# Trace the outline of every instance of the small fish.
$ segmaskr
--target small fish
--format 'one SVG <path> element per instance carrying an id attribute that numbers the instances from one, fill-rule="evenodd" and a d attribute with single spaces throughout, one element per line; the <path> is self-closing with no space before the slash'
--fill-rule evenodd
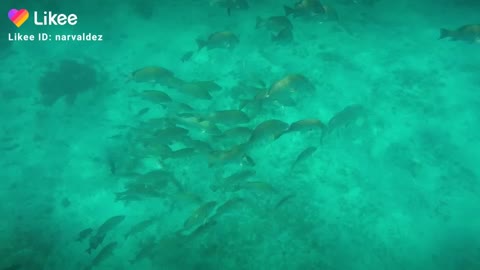
<path id="1" fill-rule="evenodd" d="M 314 147 L 312 146 L 305 149 L 299 154 L 294 162 L 291 167 L 291 170 L 293 170 L 298 163 L 303 161 L 312 155 L 317 149 L 317 147 Z"/>
<path id="2" fill-rule="evenodd" d="M 174 197 L 175 202 L 179 202 L 177 201 L 189 203 L 200 204 L 202 201 L 201 197 L 194 193 L 182 191 L 180 191 L 172 195 L 173 199 Z"/>
<path id="3" fill-rule="evenodd" d="M 218 91 L 222 89 L 222 87 L 212 80 L 207 80 L 205 81 L 190 81 L 189 83 L 199 88 L 204 89 L 210 92 L 214 92 Z"/>
<path id="4" fill-rule="evenodd" d="M 151 101 L 151 102 L 160 104 L 172 102 L 172 101 L 171 97 L 167 94 L 161 91 L 157 90 L 144 90 L 146 91 L 142 91 L 139 95 L 141 97 L 145 100 Z"/>
<path id="5" fill-rule="evenodd" d="M 205 47 L 209 50 L 214 49 L 220 48 L 227 49 L 231 49 L 235 47 L 239 42 L 239 40 L 237 36 L 233 33 L 228 31 L 224 31 L 220 32 L 216 32 L 210 35 L 207 40 L 197 39 L 198 49 L 199 50 L 200 50 Z"/>
<path id="6" fill-rule="evenodd" d="M 194 51 L 190 51 L 186 52 L 186 53 L 182 55 L 181 60 L 182 62 L 186 62 L 190 60 L 194 54 Z"/>
<path id="7" fill-rule="evenodd" d="M 278 209 L 283 205 L 289 201 L 296 197 L 296 194 L 292 193 L 292 194 L 287 195 L 280 199 L 276 204 L 274 208 L 276 210 Z"/>
<path id="8" fill-rule="evenodd" d="M 85 229 L 79 232 L 75 240 L 76 241 L 81 242 L 86 238 L 90 236 L 92 234 L 93 230 L 92 228 L 88 228 L 86 229 Z"/>
<path id="9" fill-rule="evenodd" d="M 133 236 L 144 231 L 154 224 L 157 220 L 157 219 L 153 217 L 146 220 L 140 222 L 132 226 L 128 232 L 124 235 L 125 240 L 126 239 L 131 236 Z"/>
<path id="10" fill-rule="evenodd" d="M 217 205 L 217 201 L 210 201 L 205 203 L 199 207 L 185 220 L 183 228 L 183 231 L 187 231 L 193 228 L 200 226 L 205 223 L 207 219 L 213 211 Z"/>
<path id="11" fill-rule="evenodd" d="M 212 151 L 213 151 L 213 149 L 211 145 L 207 142 L 199 140 L 189 139 L 191 140 L 187 140 L 185 143 L 188 147 L 192 148 L 201 153 L 208 153 Z"/>
<path id="12" fill-rule="evenodd" d="M 248 143 L 251 144 L 256 142 L 259 141 L 267 139 L 268 140 L 273 140 L 280 134 L 284 132 L 289 128 L 289 124 L 286 123 L 280 120 L 273 119 L 271 120 L 267 120 L 257 125 L 250 137 Z"/>
<path id="13" fill-rule="evenodd" d="M 314 85 L 304 76 L 300 74 L 289 74 L 272 84 L 272 85 L 269 89 L 267 94 L 265 98 L 267 98 L 281 102 L 284 101 L 289 101 L 292 97 L 293 94 L 301 94 L 305 92 L 309 92 L 311 93 L 315 91 Z"/>
<path id="14" fill-rule="evenodd" d="M 112 242 L 103 247 L 92 261 L 89 266 L 86 267 L 85 270 L 89 270 L 97 266 L 113 254 L 113 252 L 117 246 L 118 245 L 117 242 Z"/>
<path id="15" fill-rule="evenodd" d="M 356 105 L 350 105 L 345 107 L 345 108 L 338 112 L 331 118 L 327 124 L 324 134 L 325 135 L 329 134 L 335 130 L 341 128 L 346 127 L 355 122 L 359 119 L 365 116 L 367 111 L 362 105 L 354 104 Z"/>
<path id="16" fill-rule="evenodd" d="M 185 147 L 187 148 L 184 148 L 173 151 L 172 152 L 170 156 L 170 158 L 177 159 L 182 158 L 186 158 L 191 157 L 197 152 L 195 148 L 189 147 Z"/>
<path id="17" fill-rule="evenodd" d="M 284 44 L 291 43 L 293 40 L 293 33 L 291 29 L 287 28 L 285 28 L 276 34 L 272 34 L 271 39 L 274 42 L 278 44 Z"/>
<path id="18" fill-rule="evenodd" d="M 150 108 L 146 107 L 142 109 L 137 112 L 136 116 L 139 117 L 143 116 L 144 115 L 149 112 Z"/>
<path id="19" fill-rule="evenodd" d="M 114 216 L 106 220 L 97 230 L 97 235 L 104 235 L 108 233 L 108 232 L 112 230 L 122 222 L 125 218 L 125 216 L 123 215 L 116 215 L 118 216 Z"/>
<path id="20" fill-rule="evenodd" d="M 247 151 L 249 146 L 248 143 L 244 143 L 233 146 L 229 149 L 225 150 L 219 150 L 209 153 L 208 158 L 208 166 L 209 168 L 213 167 L 217 165 L 223 165 L 228 163 L 237 161 L 239 162 L 243 162 L 246 155 L 246 151 Z"/>
<path id="21" fill-rule="evenodd" d="M 458 41 L 459 40 L 473 43 L 476 42 L 480 42 L 480 24 L 472 24 L 468 25 L 465 25 L 460 27 L 455 30 L 441 29 L 440 32 L 440 37 L 439 39 L 449 38 L 454 41 Z"/>
<path id="22" fill-rule="evenodd" d="M 126 188 L 131 187 L 137 185 L 145 187 L 151 187 L 155 189 L 156 190 L 160 190 L 164 188 L 168 185 L 168 183 L 175 181 L 175 177 L 171 172 L 161 169 L 155 169 L 157 170 L 150 171 L 144 174 L 137 178 L 134 182 L 128 183 L 127 182 Z"/>
<path id="23" fill-rule="evenodd" d="M 148 66 L 150 67 L 146 67 L 136 70 L 130 74 L 131 79 L 137 82 L 163 83 L 166 82 L 171 81 L 174 76 L 173 72 L 169 70 L 162 67 L 156 66 Z"/>
<path id="24" fill-rule="evenodd" d="M 184 82 L 181 84 L 177 85 L 176 89 L 180 92 L 186 95 L 203 100 L 211 100 L 212 98 L 209 88 L 204 85 L 203 83 L 193 82 Z"/>
<path id="25" fill-rule="evenodd" d="M 191 130 L 192 129 L 196 129 L 201 132 L 203 133 L 207 133 L 213 135 L 219 134 L 221 132 L 218 128 L 213 122 L 206 119 L 204 117 L 198 116 L 192 113 L 185 113 L 185 114 L 172 117 L 173 121 L 174 120 L 176 125 L 178 125 L 186 127 Z"/>
<path id="26" fill-rule="evenodd" d="M 314 18 L 325 14 L 325 9 L 323 5 L 321 4 L 319 0 L 300 0 L 300 1 L 296 3 L 293 7 L 284 6 L 284 9 L 286 16 L 292 15 L 295 17 L 307 17 Z"/>
<path id="27" fill-rule="evenodd" d="M 247 123 L 250 121 L 250 117 L 247 114 L 240 110 L 220 110 L 215 112 L 210 115 L 209 119 L 214 122 L 219 123 L 226 125 L 234 125 Z"/>
<path id="28" fill-rule="evenodd" d="M 216 6 L 218 7 L 227 9 L 227 13 L 230 17 L 232 9 L 233 10 L 245 10 L 249 8 L 249 6 L 247 0 L 211 0 L 210 3 L 211 6 Z"/>
<path id="29" fill-rule="evenodd" d="M 163 142 L 167 144 L 169 144 L 175 141 L 177 142 L 181 141 L 186 138 L 188 138 L 189 130 L 181 127 L 176 126 L 174 127 L 170 127 L 156 131 L 155 133 L 155 137 L 158 138 L 158 142 Z"/>
<path id="30" fill-rule="evenodd" d="M 253 131 L 251 128 L 247 127 L 235 127 L 224 131 L 223 132 L 221 136 L 223 137 L 230 138 L 234 137 L 235 138 L 239 137 L 242 138 L 247 138 L 250 136 Z"/>
<path id="31" fill-rule="evenodd" d="M 286 134 L 286 133 L 295 132 L 300 132 L 316 130 L 323 131 L 326 127 L 324 123 L 321 120 L 313 118 L 305 118 L 307 119 L 302 119 L 292 123 L 286 131 L 278 135 L 276 138 L 277 139 Z"/>
<path id="32" fill-rule="evenodd" d="M 274 16 L 264 19 L 260 17 L 257 17 L 256 22 L 256 29 L 258 29 L 262 28 L 267 30 L 273 32 L 277 33 L 285 29 L 293 29 L 293 26 L 288 17 L 284 16 Z"/>

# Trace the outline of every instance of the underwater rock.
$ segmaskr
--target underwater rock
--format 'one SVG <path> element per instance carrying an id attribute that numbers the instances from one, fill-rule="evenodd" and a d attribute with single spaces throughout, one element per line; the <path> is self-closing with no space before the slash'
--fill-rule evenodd
<path id="1" fill-rule="evenodd" d="M 75 101 L 77 95 L 94 88 L 98 82 L 96 70 L 89 65 L 72 60 L 62 60 L 57 67 L 52 70 L 46 72 L 40 79 L 38 83 L 38 88 L 41 94 L 41 103 L 47 106 L 51 106 L 60 98 L 65 97 L 67 104 L 72 105 Z"/>

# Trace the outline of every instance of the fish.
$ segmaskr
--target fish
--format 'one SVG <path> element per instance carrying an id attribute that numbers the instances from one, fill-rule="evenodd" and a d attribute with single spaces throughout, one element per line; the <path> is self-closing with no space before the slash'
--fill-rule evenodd
<path id="1" fill-rule="evenodd" d="M 98 246 L 102 244 L 104 240 L 106 235 L 104 234 L 98 234 L 98 233 L 90 237 L 89 244 L 89 248 L 85 251 L 90 254 L 91 254 L 92 250 L 95 250 Z"/>
<path id="2" fill-rule="evenodd" d="M 207 133 L 211 135 L 216 135 L 221 133 L 221 132 L 215 124 L 211 121 L 205 118 L 206 117 L 199 116 L 193 113 L 184 113 L 186 114 L 177 115 L 172 117 L 176 124 L 182 126 L 186 127 L 189 129 L 196 129 L 203 133 Z"/>
<path id="3" fill-rule="evenodd" d="M 170 158 L 174 159 L 181 158 L 187 158 L 192 156 L 196 153 L 197 153 L 196 149 L 191 147 L 185 147 L 187 148 L 182 148 L 171 152 Z"/>
<path id="4" fill-rule="evenodd" d="M 442 29 L 440 31 L 440 35 L 439 39 L 442 39 L 449 38 L 454 41 L 464 41 L 472 43 L 477 42 L 475 43 L 480 43 L 480 24 L 468 24 L 470 25 L 465 25 L 458 28 L 454 30 Z"/>
<path id="5" fill-rule="evenodd" d="M 146 114 L 150 111 L 150 108 L 146 107 L 141 109 L 136 113 L 137 118 L 138 117 L 140 117 Z M 112 174 L 114 174 L 113 172 Z"/>
<path id="6" fill-rule="evenodd" d="M 143 241 L 140 248 L 137 252 L 135 256 L 130 262 L 132 264 L 136 263 L 142 260 L 150 257 L 154 254 L 155 248 L 157 244 L 155 237 L 150 237 Z"/>
<path id="7" fill-rule="evenodd" d="M 317 149 L 317 147 L 311 146 L 305 149 L 298 155 L 296 159 L 293 163 L 291 167 L 291 170 L 293 170 L 298 163 L 303 161 L 312 155 Z"/>
<path id="8" fill-rule="evenodd" d="M 296 197 L 296 194 L 292 193 L 292 194 L 287 195 L 281 198 L 275 205 L 274 209 L 276 210 L 278 209 L 283 205 L 289 201 Z"/>
<path id="9" fill-rule="evenodd" d="M 192 57 L 194 55 L 194 51 L 189 51 L 184 54 L 182 56 L 180 60 L 183 62 L 189 61 Z"/>
<path id="10" fill-rule="evenodd" d="M 280 134 L 284 132 L 288 129 L 290 125 L 280 120 L 273 119 L 271 120 L 267 120 L 257 125 L 253 131 L 248 141 L 249 144 L 264 140 L 272 140 L 272 141 Z"/>
<path id="11" fill-rule="evenodd" d="M 189 130 L 181 127 L 175 126 L 174 127 L 170 127 L 156 131 L 154 136 L 160 141 L 168 144 L 174 141 L 181 141 L 184 139 L 188 138 Z"/>
<path id="12" fill-rule="evenodd" d="M 217 201 L 210 201 L 203 204 L 199 207 L 193 211 L 193 212 L 184 222 L 183 231 L 187 231 L 199 226 L 200 226 L 206 222 L 206 221 L 217 205 Z"/>
<path id="13" fill-rule="evenodd" d="M 183 94 L 196 98 L 203 100 L 211 100 L 212 96 L 208 87 L 205 87 L 205 84 L 196 82 L 184 82 L 181 84 L 177 85 L 176 89 Z"/>
<path id="14" fill-rule="evenodd" d="M 139 92 L 139 96 L 145 100 L 151 101 L 151 102 L 160 104 L 172 102 L 172 98 L 167 94 L 161 91 L 157 90 L 145 90 L 140 93 Z"/>
<path id="15" fill-rule="evenodd" d="M 143 83 L 141 82 L 151 83 L 155 83 L 168 84 L 175 80 L 175 77 L 173 72 L 165 68 L 157 66 L 150 66 L 138 69 L 132 72 L 130 76 L 130 79 L 136 82 Z"/>
<path id="16" fill-rule="evenodd" d="M 197 88 L 204 89 L 209 92 L 214 92 L 218 91 L 222 89 L 223 88 L 219 85 L 213 80 L 206 80 L 204 81 L 189 81 L 189 83 L 196 86 Z"/>
<path id="17" fill-rule="evenodd" d="M 220 134 L 215 136 L 213 136 L 213 138 L 216 142 L 221 144 L 221 145 L 226 147 L 230 147 L 236 144 L 247 142 L 253 131 L 251 128 L 247 127 L 243 127 L 239 126 L 239 127 L 230 128 L 230 129 L 224 131 Z"/>
<path id="18" fill-rule="evenodd" d="M 175 182 L 175 176 L 171 172 L 161 169 L 155 169 L 157 170 L 150 171 L 142 175 L 133 181 L 134 182 L 127 183 L 126 187 L 128 188 L 135 185 L 139 185 L 144 188 L 150 187 L 156 190 L 164 189 L 170 182 Z"/>
<path id="19" fill-rule="evenodd" d="M 104 235 L 108 233 L 108 232 L 112 230 L 117 226 L 124 220 L 126 216 L 124 215 L 116 215 L 118 216 L 114 216 L 106 220 L 97 230 L 96 234 L 99 235 Z"/>
<path id="20" fill-rule="evenodd" d="M 237 36 L 233 33 L 229 31 L 223 31 L 219 32 L 216 32 L 211 34 L 206 40 L 198 39 L 197 40 L 198 50 L 200 50 L 205 47 L 209 50 L 216 49 L 231 49 L 235 47 L 239 42 L 239 40 Z"/>
<path id="21" fill-rule="evenodd" d="M 238 127 L 231 128 L 224 131 L 223 132 L 220 136 L 226 138 L 233 138 L 231 137 L 238 138 L 236 137 L 244 138 L 248 138 L 251 134 L 253 131 L 251 128 L 247 127 L 238 126 Z"/>
<path id="22" fill-rule="evenodd" d="M 76 238 L 75 241 L 81 242 L 86 238 L 90 236 L 92 234 L 93 230 L 92 228 L 88 228 L 83 230 L 78 233 Z"/>
<path id="23" fill-rule="evenodd" d="M 212 220 L 218 219 L 218 218 L 235 209 L 240 205 L 244 204 L 246 203 L 245 199 L 239 197 L 235 197 L 228 200 L 221 205 L 217 208 L 213 217 L 212 216 Z"/>
<path id="24" fill-rule="evenodd" d="M 211 145 L 207 142 L 199 140 L 189 139 L 191 140 L 187 140 L 185 143 L 188 147 L 192 148 L 201 153 L 208 153 L 212 151 L 213 151 L 213 149 Z"/>
<path id="25" fill-rule="evenodd" d="M 272 34 L 271 37 L 271 39 L 274 43 L 281 44 L 291 43 L 294 39 L 292 30 L 289 28 L 285 28 L 276 34 Z"/>
<path id="26" fill-rule="evenodd" d="M 343 109 L 335 114 L 329 121 L 323 134 L 326 135 L 332 133 L 336 129 L 345 127 L 355 122 L 360 118 L 365 116 L 367 110 L 361 105 L 356 104 L 347 106 Z"/>
<path id="27" fill-rule="evenodd" d="M 292 123 L 286 131 L 278 135 L 275 139 L 277 139 L 284 135 L 288 133 L 295 132 L 300 132 L 316 130 L 322 131 L 325 130 L 326 126 L 321 120 L 314 118 L 305 118 L 307 119 L 302 119 Z"/>
<path id="28" fill-rule="evenodd" d="M 245 10 L 249 8 L 249 4 L 248 4 L 247 0 L 211 0 L 210 2 L 210 6 L 216 6 L 218 7 L 227 9 L 227 13 L 230 17 L 232 9 L 233 10 Z"/>
<path id="29" fill-rule="evenodd" d="M 244 124 L 249 122 L 250 118 L 247 114 L 240 110 L 219 110 L 211 114 L 208 118 L 212 121 L 216 123 L 220 123 L 226 125 L 231 125 Z"/>
<path id="30" fill-rule="evenodd" d="M 247 143 L 243 143 L 234 146 L 229 149 L 225 150 L 219 150 L 213 151 L 209 153 L 207 163 L 208 161 L 208 166 L 209 168 L 213 167 L 217 165 L 224 165 L 224 164 L 236 161 L 243 162 L 245 158 L 247 155 L 246 151 L 248 150 L 249 144 Z"/>
<path id="31" fill-rule="evenodd" d="M 172 195 L 173 199 L 174 197 L 175 202 L 182 202 L 191 203 L 200 204 L 202 201 L 201 197 L 194 193 L 182 191 L 180 191 Z"/>
<path id="32" fill-rule="evenodd" d="M 234 190 L 236 185 L 241 182 L 255 175 L 257 171 L 250 169 L 247 169 L 240 171 L 222 179 L 217 179 L 215 184 L 214 182 L 210 187 L 211 190 L 215 192 L 220 190 L 223 191 L 230 191 Z"/>
<path id="33" fill-rule="evenodd" d="M 127 239 L 128 237 L 133 236 L 144 231 L 153 225 L 157 220 L 157 218 L 153 217 L 146 220 L 140 222 L 132 226 L 128 232 L 124 235 L 124 238 Z"/>
<path id="34" fill-rule="evenodd" d="M 314 85 L 304 76 L 300 74 L 289 74 L 272 84 L 264 98 L 278 101 L 281 103 L 286 102 L 290 102 L 294 94 L 302 94 L 305 92 L 309 92 L 311 93 L 315 91 Z"/>
<path id="35" fill-rule="evenodd" d="M 286 16 L 292 15 L 295 17 L 317 17 L 325 14 L 325 9 L 323 5 L 317 0 L 300 0 L 300 1 L 296 3 L 293 7 L 285 6 L 284 5 L 284 9 Z"/>
<path id="36" fill-rule="evenodd" d="M 269 17 L 265 19 L 259 16 L 256 19 L 256 29 L 264 29 L 273 32 L 278 33 L 285 29 L 289 29 L 292 30 L 293 26 L 291 22 L 288 18 L 287 16 L 275 16 Z"/>
<path id="37" fill-rule="evenodd" d="M 103 247 L 95 257 L 90 264 L 90 265 L 85 268 L 85 270 L 89 270 L 97 266 L 101 263 L 106 259 L 112 255 L 118 244 L 116 243 L 118 242 L 111 242 Z"/>

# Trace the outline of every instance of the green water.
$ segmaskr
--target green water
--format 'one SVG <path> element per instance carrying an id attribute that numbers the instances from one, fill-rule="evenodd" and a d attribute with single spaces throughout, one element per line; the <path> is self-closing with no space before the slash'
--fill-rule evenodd
<path id="1" fill-rule="evenodd" d="M 0 270 L 131 269 L 220 270 L 304 270 L 413 269 L 480 270 L 480 200 L 479 196 L 480 124 L 480 2 L 469 0 L 414 1 L 358 0 L 303 1 L 303 6 L 292 1 L 248 0 L 248 8 L 225 8 L 220 1 L 169 0 L 79 1 L 3 1 L 0 10 L 0 51 L 2 66 L 0 77 Z M 43 11 L 76 16 L 71 25 L 35 25 L 43 20 Z M 10 9 L 28 9 L 29 18 L 18 28 L 8 18 Z M 285 5 L 295 11 L 287 18 L 267 19 L 285 15 Z M 441 29 L 449 29 L 451 38 L 439 39 Z"/>

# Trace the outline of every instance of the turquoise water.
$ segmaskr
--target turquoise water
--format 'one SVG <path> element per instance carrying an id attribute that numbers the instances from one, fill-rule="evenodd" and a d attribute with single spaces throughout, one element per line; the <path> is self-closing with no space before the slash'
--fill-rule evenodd
<path id="1" fill-rule="evenodd" d="M 295 1 L 248 0 L 249 9 L 227 9 L 211 1 L 163 0 L 103 1 L 100 5 L 92 1 L 16 1 L 2 3 L 0 52 L 3 70 L 0 74 L 0 216 L 0 270 L 69 269 L 242 269 L 246 270 L 279 269 L 319 270 L 324 269 L 417 269 L 480 270 L 480 199 L 479 195 L 480 125 L 480 29 L 456 33 L 460 40 L 439 39 L 441 28 L 455 30 L 464 25 L 480 24 L 480 2 L 464 0 L 437 1 L 331 0 L 319 6 L 305 0 L 308 8 L 302 11 Z M 44 11 L 77 15 L 76 25 L 35 25 L 35 11 L 42 16 Z M 14 26 L 6 14 L 12 9 L 28 9 L 29 17 L 21 27 Z M 294 9 L 285 25 L 267 17 L 285 15 L 284 5 Z M 90 34 L 97 36 L 97 41 L 61 40 Z M 33 35 L 35 40 L 19 41 L 18 35 Z M 50 40 L 37 40 L 44 33 Z M 263 19 L 256 30 L 257 17 Z M 205 47 L 198 49 L 198 39 Z"/>

